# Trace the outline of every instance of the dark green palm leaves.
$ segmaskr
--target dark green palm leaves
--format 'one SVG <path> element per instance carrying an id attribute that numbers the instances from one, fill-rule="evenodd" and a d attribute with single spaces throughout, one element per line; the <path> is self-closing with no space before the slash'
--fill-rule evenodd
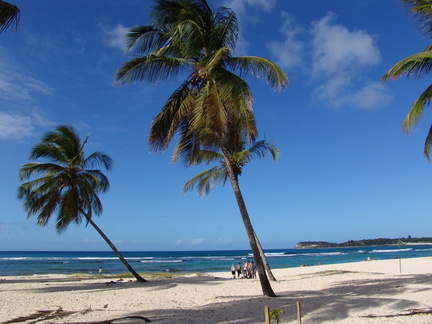
<path id="1" fill-rule="evenodd" d="M 107 170 L 111 170 L 112 160 L 107 154 L 100 152 L 93 153 L 87 157 L 84 156 L 84 147 L 88 138 L 82 143 L 79 136 L 71 126 L 61 125 L 54 131 L 48 133 L 43 137 L 42 141 L 32 148 L 30 159 L 43 159 L 45 162 L 33 162 L 25 164 L 21 167 L 19 176 L 21 180 L 31 180 L 24 183 L 19 187 L 18 197 L 24 201 L 24 205 L 28 218 L 36 214 L 38 225 L 46 226 L 52 214 L 57 213 L 56 228 L 58 232 L 64 231 L 70 223 L 81 223 L 84 218 L 88 220 L 93 214 L 100 215 L 102 211 L 102 205 L 97 194 L 106 192 L 109 188 L 108 178 L 97 167 L 102 166 Z"/>
<path id="2" fill-rule="evenodd" d="M 413 77 L 427 76 L 431 73 L 432 67 L 432 45 L 430 45 L 421 52 L 413 55 L 402 60 L 396 64 L 384 75 L 383 80 L 385 81 L 389 79 L 394 80 L 402 76 Z M 411 14 L 416 17 L 419 23 L 419 29 L 431 38 L 432 34 L 432 0 L 401 0 L 406 6 Z M 403 122 L 403 128 L 407 133 L 416 125 L 423 115 L 424 109 L 430 104 L 432 97 L 432 85 L 430 85 L 419 97 L 414 103 Z M 425 156 L 430 160 L 430 153 L 432 145 L 432 125 L 425 140 L 424 151 Z"/>
<path id="3" fill-rule="evenodd" d="M 0 1 L 0 32 L 2 32 L 9 28 L 10 26 L 15 25 L 15 27 L 17 27 L 19 22 L 20 15 L 20 11 L 18 7 L 14 5 L 8 3 L 4 1 Z"/>
<path id="4" fill-rule="evenodd" d="M 187 73 L 188 77 L 169 98 L 153 121 L 149 138 L 150 145 L 156 151 L 166 149 L 173 137 L 178 133 L 181 142 L 188 142 L 193 137 L 197 140 L 210 131 L 217 137 L 220 137 L 228 122 L 227 115 L 235 111 L 251 121 L 247 132 L 251 140 L 255 139 L 257 133 L 252 111 L 252 95 L 248 85 L 241 77 L 249 73 L 257 77 L 264 77 L 272 88 L 283 89 L 287 84 L 286 74 L 272 62 L 263 58 L 250 56 L 232 57 L 238 37 L 238 25 L 236 16 L 230 9 L 221 8 L 214 13 L 205 0 L 157 0 L 155 4 L 150 25 L 133 28 L 127 36 L 128 53 L 137 57 L 122 65 L 116 75 L 117 82 L 121 84 L 138 81 L 155 82 L 177 76 L 182 73 Z"/>
<path id="5" fill-rule="evenodd" d="M 196 188 L 200 196 L 208 194 L 213 187 L 218 184 L 224 185 L 229 177 L 225 162 L 222 154 L 216 151 L 210 151 L 202 150 L 196 153 L 197 157 L 198 163 L 207 162 L 205 163 L 217 162 L 220 164 L 200 173 L 188 181 L 184 186 L 183 190 L 186 192 Z M 244 147 L 244 141 L 237 152 L 229 152 L 228 159 L 237 177 L 241 175 L 243 167 L 249 163 L 255 158 L 264 158 L 268 152 L 272 155 L 273 160 L 276 160 L 279 154 L 279 150 L 274 145 L 269 143 L 264 140 L 260 140 L 255 143 L 249 148 Z"/>

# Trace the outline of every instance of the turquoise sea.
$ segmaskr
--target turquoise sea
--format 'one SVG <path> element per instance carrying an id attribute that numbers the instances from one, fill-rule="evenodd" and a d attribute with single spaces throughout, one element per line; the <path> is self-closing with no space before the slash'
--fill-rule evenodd
<path id="1" fill-rule="evenodd" d="M 70 274 L 74 273 L 97 274 L 100 267 L 104 269 L 104 274 L 116 274 L 128 272 L 113 252 L 72 252 L 10 251 L 0 252 L 0 276 L 47 274 Z M 369 257 L 374 260 L 425 257 L 432 257 L 432 245 L 417 245 L 413 246 L 384 246 L 360 248 L 300 249 L 281 249 L 265 250 L 270 266 L 275 269 L 280 268 L 298 267 L 304 265 L 329 264 L 364 261 Z M 231 264 L 253 259 L 250 251 L 244 250 L 233 250 L 229 251 L 184 251 L 162 252 L 122 252 L 123 255 L 137 272 L 217 272 L 230 271 Z"/>

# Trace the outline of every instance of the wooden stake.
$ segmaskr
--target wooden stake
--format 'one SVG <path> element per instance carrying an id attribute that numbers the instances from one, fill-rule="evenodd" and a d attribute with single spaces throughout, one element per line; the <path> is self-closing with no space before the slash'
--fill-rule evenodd
<path id="1" fill-rule="evenodd" d="M 270 315 L 270 310 L 269 306 L 264 306 L 265 323 L 266 324 L 271 324 Z"/>
<path id="2" fill-rule="evenodd" d="M 302 318 L 301 313 L 301 305 L 300 301 L 297 301 L 297 313 L 298 323 L 300 324 L 302 323 L 301 316 Z"/>

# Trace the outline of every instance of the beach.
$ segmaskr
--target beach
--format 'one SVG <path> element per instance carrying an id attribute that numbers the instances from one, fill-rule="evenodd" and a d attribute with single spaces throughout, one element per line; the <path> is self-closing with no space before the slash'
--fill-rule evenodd
<path id="1" fill-rule="evenodd" d="M 192 274 L 169 278 L 150 279 L 144 284 L 136 280 L 69 275 L 0 276 L 0 323 L 96 323 L 132 316 L 112 323 L 145 323 L 144 318 L 156 323 L 265 323 L 264 306 L 285 311 L 280 316 L 280 323 L 298 323 L 296 306 L 299 301 L 302 309 L 302 323 L 432 323 L 432 257 L 421 258 L 384 260 L 278 269 L 272 270 L 278 282 L 271 282 L 277 298 L 263 297 L 259 280 L 249 279 L 231 279 L 230 271 L 219 273 Z"/>

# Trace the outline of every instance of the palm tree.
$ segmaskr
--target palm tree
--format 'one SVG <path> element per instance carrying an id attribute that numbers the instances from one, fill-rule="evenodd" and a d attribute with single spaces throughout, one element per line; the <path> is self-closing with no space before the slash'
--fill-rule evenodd
<path id="1" fill-rule="evenodd" d="M 209 193 L 213 186 L 219 183 L 223 185 L 229 179 L 237 201 L 250 243 L 252 251 L 256 264 L 259 278 L 266 295 L 274 297 L 275 295 L 269 283 L 264 269 L 266 269 L 271 280 L 276 280 L 273 275 L 259 241 L 253 228 L 239 184 L 239 177 L 242 173 L 243 167 L 252 161 L 253 158 L 263 158 L 267 153 L 271 153 L 274 160 L 278 157 L 279 151 L 275 146 L 269 143 L 264 140 L 248 142 L 243 130 L 245 125 L 248 125 L 244 118 L 237 116 L 228 116 L 228 124 L 222 138 L 218 140 L 210 133 L 208 137 L 201 139 L 201 145 L 207 148 L 198 148 L 179 142 L 173 156 L 173 160 L 181 159 L 188 166 L 204 163 L 208 164 L 216 161 L 218 165 L 211 168 L 200 173 L 188 181 L 184 186 L 184 192 L 191 190 L 195 188 L 201 196 Z M 246 147 L 250 144 L 249 148 Z"/>
<path id="2" fill-rule="evenodd" d="M 19 22 L 20 12 L 19 8 L 16 6 L 0 0 L 0 32 L 2 32 L 9 28 L 11 25 L 15 24 L 15 28 L 17 28 Z"/>
<path id="3" fill-rule="evenodd" d="M 223 109 L 223 100 L 229 98 L 236 103 L 234 110 L 241 112 L 244 116 L 252 116 L 252 95 L 248 85 L 240 76 L 250 73 L 257 77 L 264 77 L 273 89 L 284 89 L 287 85 L 287 75 L 274 63 L 264 58 L 253 56 L 232 57 L 238 37 L 238 25 L 235 13 L 226 8 L 221 8 L 214 13 L 205 0 L 156 0 L 150 25 L 135 27 L 127 35 L 128 54 L 138 56 L 123 64 L 118 70 L 115 77 L 117 83 L 122 84 L 139 81 L 147 81 L 153 83 L 177 76 L 181 73 L 188 73 L 188 77 L 173 93 L 162 108 L 161 114 L 153 121 L 149 141 L 152 148 L 157 151 L 166 149 L 175 134 L 183 135 L 181 130 L 193 128 L 197 136 L 205 127 L 211 127 L 214 133 L 220 132 L 227 123 Z M 253 139 L 256 135 L 253 118 L 248 118 L 253 123 L 249 129 L 249 136 Z"/>
<path id="4" fill-rule="evenodd" d="M 429 76 L 432 66 L 432 44 L 423 49 L 423 51 L 408 57 L 395 64 L 383 77 L 383 82 L 389 79 L 394 80 L 402 76 L 412 77 Z M 401 0 L 406 6 L 409 12 L 415 16 L 419 22 L 419 29 L 428 36 L 432 36 L 432 0 Z M 424 108 L 428 106 L 431 102 L 432 96 L 432 83 L 417 99 L 412 106 L 409 112 L 403 122 L 403 129 L 408 133 L 412 128 L 416 126 L 423 114 Z M 430 154 L 432 143 L 432 124 L 425 140 L 424 151 L 425 156 L 430 160 Z"/>
<path id="5" fill-rule="evenodd" d="M 205 160 L 205 156 L 212 156 L 210 160 L 205 162 L 209 164 L 212 160 L 219 162 L 218 166 L 211 168 L 200 173 L 188 181 L 183 188 L 184 192 L 192 190 L 196 188 L 200 196 L 203 196 L 209 193 L 213 186 L 219 183 L 225 185 L 226 181 L 229 177 L 228 171 L 225 164 L 223 155 L 219 152 L 197 151 L 199 152 L 194 153 L 198 155 L 202 154 Z M 232 169 L 236 170 L 235 177 L 237 184 L 232 188 L 239 187 L 238 180 L 239 175 L 241 175 L 243 167 L 250 162 L 254 157 L 263 158 L 267 152 L 270 152 L 273 158 L 276 159 L 279 153 L 279 150 L 271 144 L 262 140 L 253 144 L 251 147 L 247 149 L 243 147 L 238 151 L 229 153 L 228 159 L 232 165 L 238 166 Z M 276 281 L 263 250 L 254 230 L 253 229 L 257 247 L 265 268 L 271 281 Z M 246 209 L 244 217 L 249 218 L 248 213 Z M 239 197 L 241 202 L 243 199 Z"/>
<path id="6" fill-rule="evenodd" d="M 84 147 L 88 140 L 88 135 L 83 144 L 74 128 L 66 125 L 61 125 L 54 130 L 45 134 L 41 141 L 32 148 L 30 158 L 35 159 L 44 158 L 50 162 L 33 162 L 24 164 L 20 170 L 19 176 L 20 180 L 30 180 L 21 184 L 18 191 L 18 198 L 24 201 L 24 208 L 27 212 L 27 218 L 37 214 L 37 225 L 46 226 L 54 213 L 57 213 L 56 224 L 56 229 L 59 234 L 65 231 L 71 223 L 79 224 L 84 220 L 93 226 L 136 279 L 141 282 L 147 281 L 136 273 L 100 228 L 93 221 L 93 214 L 99 216 L 103 209 L 98 194 L 106 192 L 109 188 L 108 178 L 98 169 L 93 167 L 103 166 L 108 172 L 112 166 L 112 158 L 103 152 L 95 152 L 87 157 L 84 156 Z"/>
<path id="7" fill-rule="evenodd" d="M 186 80 L 176 89 L 163 106 L 161 111 L 154 119 L 150 130 L 149 143 L 153 151 L 163 151 L 167 148 L 174 136 L 178 135 L 179 145 L 175 151 L 222 148 L 221 143 L 230 118 L 234 115 L 240 115 L 247 124 L 242 128 L 243 136 L 247 141 L 254 141 L 258 134 L 252 109 L 252 94 L 248 85 L 241 77 L 250 73 L 257 77 L 263 77 L 273 89 L 285 89 L 288 83 L 287 75 L 274 63 L 264 58 L 253 56 L 234 57 L 233 54 L 238 37 L 238 25 L 235 13 L 226 7 L 213 11 L 205 0 L 156 0 L 153 10 L 151 24 L 133 28 L 127 35 L 128 54 L 135 55 L 134 59 L 123 64 L 118 70 L 115 77 L 117 83 L 123 84 L 140 81 L 154 83 L 188 72 Z M 265 295 L 274 296 L 273 292 L 264 271 L 264 277 L 260 276 L 260 281 Z M 227 164 L 227 171 L 235 185 L 235 177 L 231 165 Z M 248 235 L 250 242 L 254 252 L 256 244 L 255 235 Z M 252 227 L 248 221 L 244 218 L 246 227 Z M 210 135 L 215 141 L 206 140 Z M 253 256 L 259 258 L 259 253 Z"/>

